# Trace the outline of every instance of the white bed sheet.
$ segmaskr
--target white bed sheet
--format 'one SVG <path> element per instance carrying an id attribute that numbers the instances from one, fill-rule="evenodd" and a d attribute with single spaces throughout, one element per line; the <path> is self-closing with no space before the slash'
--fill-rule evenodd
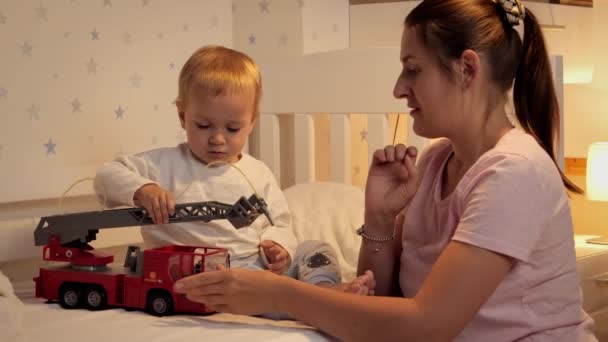
<path id="1" fill-rule="evenodd" d="M 35 298 L 33 282 L 14 283 L 15 293 L 25 304 L 22 331 L 11 341 L 18 342 L 65 342 L 78 341 L 107 342 L 114 341 L 137 342 L 204 341 L 237 341 L 241 342 L 260 341 L 330 341 L 329 337 L 310 327 L 295 321 L 274 321 L 255 317 L 227 314 L 216 314 L 208 316 L 179 315 L 166 317 L 156 317 L 140 311 L 129 311 L 119 308 L 93 312 L 86 310 L 64 310 L 57 304 L 46 304 L 44 299 Z"/>

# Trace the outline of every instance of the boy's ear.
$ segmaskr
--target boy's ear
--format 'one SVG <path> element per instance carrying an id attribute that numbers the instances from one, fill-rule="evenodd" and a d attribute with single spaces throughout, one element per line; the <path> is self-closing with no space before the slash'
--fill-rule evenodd
<path id="1" fill-rule="evenodd" d="M 176 101 L 176 107 L 178 112 L 178 116 L 180 120 L 181 127 L 184 129 L 185 129 L 185 109 L 182 103 Z"/>

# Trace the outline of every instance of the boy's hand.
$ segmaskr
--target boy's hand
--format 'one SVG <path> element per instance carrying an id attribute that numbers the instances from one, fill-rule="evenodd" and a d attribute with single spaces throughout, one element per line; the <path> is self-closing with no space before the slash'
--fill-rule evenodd
<path id="1" fill-rule="evenodd" d="M 155 184 L 146 184 L 140 188 L 135 192 L 133 200 L 137 206 L 145 208 L 155 224 L 167 224 L 169 221 L 169 216 L 174 214 L 175 202 L 173 195 L 171 193 Z"/>
<path id="2" fill-rule="evenodd" d="M 279 274 L 283 274 L 290 267 L 291 263 L 291 258 L 286 250 L 280 245 L 270 240 L 263 240 L 260 245 L 262 248 L 265 256 L 268 261 L 268 269 L 274 273 Z"/>

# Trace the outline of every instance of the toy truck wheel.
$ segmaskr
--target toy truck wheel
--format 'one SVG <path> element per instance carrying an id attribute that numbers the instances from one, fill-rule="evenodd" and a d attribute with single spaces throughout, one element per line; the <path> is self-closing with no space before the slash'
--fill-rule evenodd
<path id="1" fill-rule="evenodd" d="M 86 289 L 85 294 L 85 305 L 87 309 L 92 310 L 100 310 L 105 308 L 107 304 L 107 299 L 106 292 L 103 288 L 96 286 L 91 286 Z"/>
<path id="2" fill-rule="evenodd" d="M 82 300 L 81 301 L 82 292 L 80 288 L 76 285 L 65 284 L 60 287 L 59 292 L 59 302 L 61 306 L 65 309 L 74 309 L 80 307 Z"/>
<path id="3" fill-rule="evenodd" d="M 173 314 L 173 302 L 171 297 L 168 293 L 162 292 L 153 292 L 148 295 L 147 306 L 147 311 L 151 314 L 157 316 L 165 316 Z"/>

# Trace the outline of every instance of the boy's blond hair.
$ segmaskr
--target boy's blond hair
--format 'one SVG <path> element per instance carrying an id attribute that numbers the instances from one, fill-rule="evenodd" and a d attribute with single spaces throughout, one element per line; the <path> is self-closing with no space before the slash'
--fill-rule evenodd
<path id="1" fill-rule="evenodd" d="M 179 111 L 184 111 L 188 103 L 188 95 L 191 88 L 195 86 L 212 97 L 228 94 L 240 94 L 252 88 L 254 92 L 253 119 L 256 119 L 259 113 L 259 106 L 262 93 L 261 75 L 258 67 L 250 57 L 241 52 L 221 46 L 205 46 L 194 52 L 181 69 L 178 81 L 178 95 L 175 101 Z"/>

